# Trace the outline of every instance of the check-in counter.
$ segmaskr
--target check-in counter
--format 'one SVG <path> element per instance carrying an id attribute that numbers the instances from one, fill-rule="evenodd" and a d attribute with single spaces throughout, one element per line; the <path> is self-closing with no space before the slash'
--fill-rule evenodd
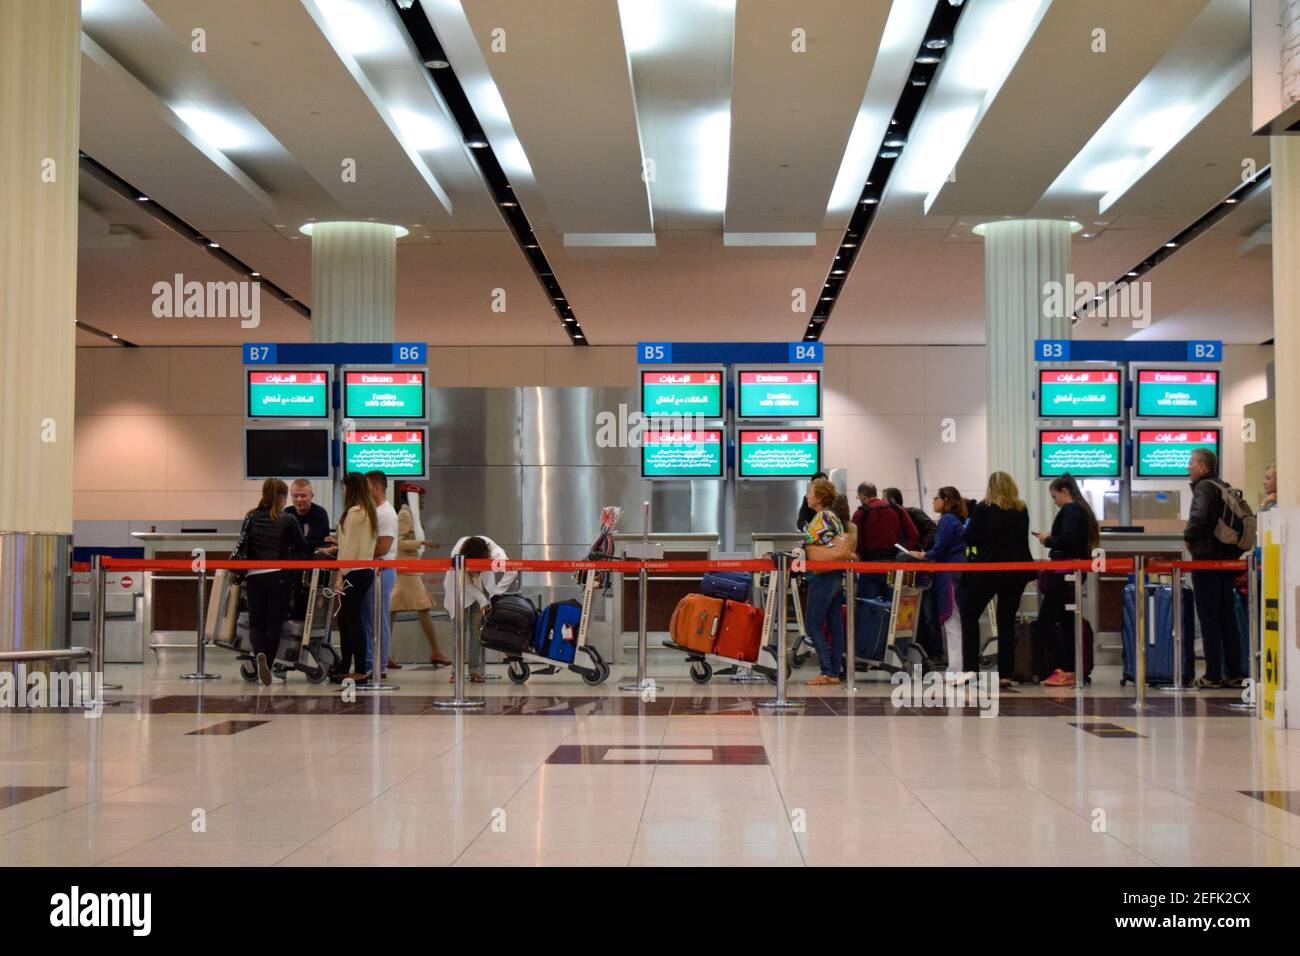
<path id="1" fill-rule="evenodd" d="M 198 596 L 195 575 L 189 572 L 165 571 L 150 573 L 144 577 L 142 608 L 142 629 L 146 644 L 153 649 L 172 647 L 194 647 L 197 637 Z M 228 557 L 238 542 L 238 534 L 202 532 L 133 532 L 132 537 L 138 540 L 145 549 L 145 559 L 180 559 L 192 562 L 194 549 L 201 548 L 213 559 Z M 211 593 L 211 580 L 209 575 L 207 594 Z"/>
<path id="2" fill-rule="evenodd" d="M 105 663 L 141 663 L 143 658 L 143 605 L 144 575 L 139 572 L 118 573 L 106 575 L 104 645 Z M 76 571 L 72 577 L 72 646 L 92 647 L 90 626 L 93 594 L 92 572 Z"/>
<path id="3" fill-rule="evenodd" d="M 653 572 L 647 575 L 647 634 L 667 635 L 673 609 L 684 595 L 698 591 L 701 573 Z M 625 661 L 629 652 L 634 653 L 638 628 L 639 609 L 638 598 L 639 582 L 637 573 L 621 575 L 621 587 L 614 587 L 614 604 L 611 617 L 619 631 L 620 639 L 613 641 L 618 661 Z M 664 560 L 710 560 L 718 557 L 719 538 L 716 533 L 650 533 L 648 542 L 662 547 Z M 642 542 L 642 534 L 617 532 L 614 536 L 615 554 L 622 555 L 628 546 Z M 648 645 L 654 649 L 659 641 L 651 640 Z"/>
<path id="4" fill-rule="evenodd" d="M 1180 524 L 1175 529 L 1170 522 L 1162 522 L 1163 527 L 1140 531 L 1120 530 L 1102 524 L 1100 545 L 1107 559 L 1133 558 L 1178 560 L 1186 557 Z M 1104 648 L 1119 648 L 1123 622 L 1123 590 L 1128 580 L 1128 572 L 1099 573 L 1099 587 L 1086 597 L 1085 603 L 1088 610 L 1088 620 L 1093 623 L 1094 632 Z"/>

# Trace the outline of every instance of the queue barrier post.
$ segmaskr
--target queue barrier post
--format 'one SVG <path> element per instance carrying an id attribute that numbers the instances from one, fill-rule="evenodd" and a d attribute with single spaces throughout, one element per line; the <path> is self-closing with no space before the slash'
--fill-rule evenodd
<path id="1" fill-rule="evenodd" d="M 789 554 L 781 552 L 776 555 L 776 565 L 779 611 L 777 615 L 778 637 L 776 696 L 772 699 L 758 701 L 756 706 L 765 710 L 784 711 L 797 709 L 803 706 L 804 701 L 788 699 L 786 695 L 789 666 L 787 645 L 788 609 Z"/>
<path id="2" fill-rule="evenodd" d="M 1171 584 L 1172 588 L 1173 638 L 1173 684 L 1159 688 L 1164 692 L 1177 694 L 1197 692 L 1190 679 L 1192 675 L 1185 675 L 1183 665 L 1184 643 L 1190 637 L 1185 634 L 1184 620 L 1183 570 L 1179 562 L 1174 562 L 1172 569 Z"/>
<path id="3" fill-rule="evenodd" d="M 1075 697 L 1082 698 L 1086 676 L 1083 670 L 1087 659 L 1084 651 L 1083 583 L 1085 572 L 1077 568 L 1073 573 L 1073 634 L 1075 669 Z"/>
<path id="4" fill-rule="evenodd" d="M 101 555 L 96 554 L 92 556 L 92 600 L 90 625 L 91 629 L 90 640 L 92 650 L 90 672 L 90 699 L 88 705 L 93 707 L 101 701 L 104 689 L 102 685 L 105 627 L 105 603 L 106 575 L 102 563 Z"/>
<path id="5" fill-rule="evenodd" d="M 453 682 L 454 690 L 452 699 L 435 701 L 433 706 L 442 709 L 470 709 L 484 707 L 486 703 L 484 698 L 472 699 L 465 698 L 464 673 L 467 626 L 466 627 L 465 600 L 466 578 L 465 556 L 461 553 L 453 556 L 453 568 L 455 580 L 453 607 L 455 611 L 456 631 L 453 653 Z"/>
<path id="6" fill-rule="evenodd" d="M 192 673 L 180 675 L 180 679 L 197 681 L 220 680 L 220 675 L 208 673 L 205 669 L 205 654 L 207 638 L 205 632 L 206 618 L 206 564 L 200 560 L 197 575 L 196 670 Z"/>
<path id="7" fill-rule="evenodd" d="M 382 576 L 384 569 L 377 566 L 373 569 L 372 590 L 372 647 L 371 651 L 372 665 L 367 681 L 356 686 L 358 692 L 375 692 L 396 691 L 400 686 L 383 680 L 383 670 L 388 664 L 382 648 L 382 635 L 384 623 L 387 616 L 384 609 Z"/>
<path id="8" fill-rule="evenodd" d="M 1259 645 L 1259 620 L 1257 615 L 1258 597 L 1256 576 L 1257 570 L 1256 552 L 1253 548 L 1245 557 L 1247 585 L 1247 616 L 1248 628 L 1247 655 L 1248 659 L 1245 663 L 1246 684 L 1248 691 L 1243 700 L 1230 702 L 1227 706 L 1239 710 L 1251 710 L 1256 717 L 1260 716 L 1260 707 L 1261 689 L 1259 685 L 1260 676 L 1258 663 Z"/>
<path id="9" fill-rule="evenodd" d="M 651 523 L 651 502 L 647 499 L 643 504 L 643 526 L 640 547 L 629 547 L 625 552 L 625 557 L 634 557 L 641 562 L 638 572 L 638 621 L 636 663 L 636 676 L 635 681 L 619 685 L 619 690 L 641 694 L 646 692 L 655 693 L 657 686 L 655 680 L 647 675 L 648 637 L 648 574 L 644 561 L 662 559 L 662 546 L 652 545 L 649 538 Z"/>
<path id="10" fill-rule="evenodd" d="M 1134 668 L 1135 696 L 1133 704 L 1136 710 L 1145 709 L 1146 703 L 1147 606 L 1145 557 L 1139 554 L 1135 560 L 1135 585 Z"/>
<path id="11" fill-rule="evenodd" d="M 856 642 L 855 638 L 856 584 L 856 576 L 853 568 L 845 570 L 845 580 L 844 589 L 846 605 L 845 634 L 845 686 L 847 691 L 853 693 L 857 692 L 856 673 Z"/>

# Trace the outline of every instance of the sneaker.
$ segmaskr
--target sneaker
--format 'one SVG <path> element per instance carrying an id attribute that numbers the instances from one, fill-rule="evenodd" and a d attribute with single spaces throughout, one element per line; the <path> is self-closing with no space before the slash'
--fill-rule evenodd
<path id="1" fill-rule="evenodd" d="M 1043 681 L 1043 686 L 1062 687 L 1071 687 L 1075 686 L 1075 675 L 1064 671 L 1058 668 L 1053 674 Z"/>
<path id="2" fill-rule="evenodd" d="M 1221 689 L 1224 685 L 1222 679 L 1212 679 L 1205 675 L 1202 675 L 1194 680 L 1192 686 L 1201 689 Z"/>
<path id="3" fill-rule="evenodd" d="M 272 683 L 272 673 L 266 657 L 263 653 L 256 654 L 256 664 L 260 680 L 263 685 L 268 686 Z"/>

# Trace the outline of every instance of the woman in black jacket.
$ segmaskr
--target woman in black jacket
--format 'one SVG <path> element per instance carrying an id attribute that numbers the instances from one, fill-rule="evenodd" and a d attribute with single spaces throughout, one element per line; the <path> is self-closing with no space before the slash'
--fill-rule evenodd
<path id="1" fill-rule="evenodd" d="M 1075 683 L 1074 612 L 1066 609 L 1073 599 L 1064 572 L 1045 571 L 1039 575 L 1040 592 L 1039 611 L 1035 639 L 1041 642 L 1047 653 L 1046 659 L 1055 668 L 1044 684 L 1050 686 L 1073 687 Z M 1088 560 L 1099 543 L 1099 526 L 1092 509 L 1072 476 L 1067 473 L 1053 479 L 1049 492 L 1059 509 L 1049 533 L 1039 532 L 1036 537 L 1049 550 L 1049 561 Z"/>
<path id="2" fill-rule="evenodd" d="M 271 666 L 275 660 L 283 625 L 289 614 L 294 593 L 296 573 L 288 570 L 259 568 L 247 571 L 244 584 L 248 601 L 250 638 L 261 683 L 270 686 L 272 675 Z M 277 478 L 269 478 L 264 481 L 259 505 L 245 516 L 243 558 L 257 561 L 303 560 L 312 554 L 303 537 L 299 522 L 284 510 L 289 491 L 285 482 Z"/>
<path id="3" fill-rule="evenodd" d="M 985 499 L 977 504 L 966 528 L 967 562 L 975 563 L 1029 562 L 1033 560 L 1028 543 L 1030 528 L 1026 504 L 1020 499 L 1016 483 L 1007 473 L 999 471 L 991 474 Z M 995 572 L 967 572 L 961 611 L 963 658 L 969 675 L 971 666 L 980 660 L 980 618 L 990 601 L 997 598 L 996 618 L 998 633 L 998 669 L 1001 687 L 1011 686 L 1010 674 L 1014 671 L 1014 638 L 1016 619 L 1022 594 L 1028 582 L 1034 575 L 1032 571 L 999 571 Z"/>

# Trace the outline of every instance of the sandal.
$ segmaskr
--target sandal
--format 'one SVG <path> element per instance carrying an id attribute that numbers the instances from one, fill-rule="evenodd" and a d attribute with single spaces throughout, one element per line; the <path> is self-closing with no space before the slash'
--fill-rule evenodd
<path id="1" fill-rule="evenodd" d="M 1194 679 L 1192 686 L 1201 689 L 1221 689 L 1224 685 L 1222 679 L 1211 679 L 1204 675 Z"/>
<path id="2" fill-rule="evenodd" d="M 813 686 L 836 685 L 841 683 L 839 678 L 824 674 L 820 674 L 815 677 L 808 680 L 805 684 Z"/>

